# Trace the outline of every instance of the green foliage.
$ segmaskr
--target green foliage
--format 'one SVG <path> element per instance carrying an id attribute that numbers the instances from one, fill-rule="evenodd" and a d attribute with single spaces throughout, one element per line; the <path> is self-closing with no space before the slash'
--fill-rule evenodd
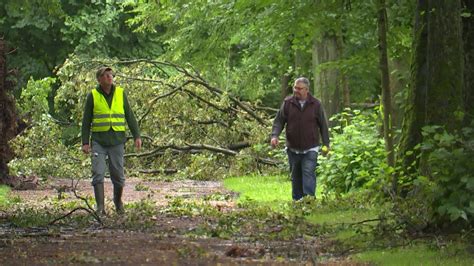
<path id="1" fill-rule="evenodd" d="M 318 157 L 319 165 L 317 170 L 321 178 L 321 182 L 328 191 L 333 191 L 337 193 L 342 193 L 359 188 L 369 188 L 380 187 L 389 172 L 385 161 L 386 155 L 384 145 L 384 141 L 381 137 L 378 131 L 380 127 L 379 123 L 378 112 L 361 112 L 357 110 L 347 110 L 330 119 L 337 122 L 339 124 L 331 129 L 332 136 L 331 143 L 331 153 L 327 158 L 323 157 Z"/>
<path id="2" fill-rule="evenodd" d="M 210 2 L 203 0 L 191 5 L 186 1 L 148 2 L 127 2 L 134 16 L 127 22 L 141 32 L 156 32 L 157 28 L 164 28 L 165 32 L 161 39 L 167 44 L 165 55 L 168 60 L 184 63 L 189 62 L 200 70 L 205 77 L 212 77 L 217 84 L 246 99 L 261 99 L 267 104 L 277 106 L 281 75 L 288 74 L 294 76 L 312 76 L 315 65 L 311 65 L 313 43 L 329 36 L 341 36 L 344 41 L 339 48 L 343 51 L 339 58 L 317 67 L 318 72 L 325 68 L 339 70 L 348 77 L 355 100 L 376 99 L 378 94 L 377 80 L 372 77 L 377 76 L 377 50 L 372 48 L 377 45 L 376 24 L 376 6 L 373 2 L 361 1 L 348 3 L 342 0 L 332 1 L 237 1 L 221 0 Z M 389 37 L 389 47 L 399 64 L 408 62 L 411 46 L 411 26 L 413 7 L 412 1 L 389 1 L 388 8 L 395 18 L 389 20 Z M 296 60 L 296 54 L 302 58 Z"/>
<path id="3" fill-rule="evenodd" d="M 471 162 L 474 157 L 474 127 L 466 127 L 461 130 L 450 133 L 439 126 L 427 126 L 423 128 L 424 141 L 421 148 L 426 157 L 427 171 L 428 178 L 436 183 L 434 194 L 434 207 L 438 215 L 449 218 L 452 222 L 461 219 L 468 221 L 472 221 L 474 216 L 474 178 L 474 164 Z"/>
<path id="4" fill-rule="evenodd" d="M 236 152 L 235 157 L 204 150 L 195 150 L 198 152 L 181 152 L 171 149 L 163 149 L 161 153 L 136 160 L 132 158 L 127 160 L 127 170 L 136 173 L 138 169 L 178 169 L 178 176 L 202 180 L 216 179 L 228 174 L 231 168 L 232 172 L 245 171 L 253 171 L 262 165 L 255 164 L 255 156 L 267 158 L 274 155 L 267 153 L 268 148 L 255 148 L 268 146 L 266 137 L 269 131 L 268 125 L 263 125 L 235 106 L 232 99 L 233 95 L 224 91 L 219 97 L 213 94 L 206 87 L 189 81 L 190 77 L 178 73 L 174 67 L 168 66 L 156 67 L 155 63 L 138 62 L 113 65 L 117 76 L 116 83 L 125 88 L 131 107 L 140 123 L 141 133 L 148 138 L 144 139 L 144 152 L 159 151 L 161 147 L 169 145 L 180 146 L 195 144 L 226 148 L 233 143 L 249 142 L 254 148 L 249 151 Z M 97 85 L 92 71 L 102 60 L 84 61 L 72 56 L 58 72 L 61 83 L 55 98 L 55 105 L 58 110 L 64 110 L 64 118 L 76 125 L 81 121 L 86 95 Z M 265 120 L 270 120 L 267 114 L 255 111 Z M 158 98 L 174 90 L 175 92 L 168 98 Z M 126 148 L 127 154 L 133 150 L 127 142 Z M 243 103 L 253 110 L 253 104 Z M 245 157 L 249 160 L 239 160 Z M 175 90 L 179 86 L 182 90 Z"/>
<path id="5" fill-rule="evenodd" d="M 180 217 L 185 216 L 190 217 L 194 217 L 205 216 L 203 217 L 217 216 L 219 212 L 215 207 L 209 204 L 210 197 L 201 202 L 192 201 L 186 200 L 181 197 L 175 197 L 170 201 L 166 207 L 160 210 L 161 213 L 172 216 L 178 216 Z"/>
<path id="6" fill-rule="evenodd" d="M 25 115 L 29 117 L 34 121 L 40 121 L 42 115 L 47 114 L 49 109 L 48 106 L 48 96 L 52 89 L 52 85 L 56 82 L 56 79 L 48 77 L 40 80 L 35 80 L 31 77 L 26 87 L 23 91 L 21 96 L 18 102 L 21 112 Z"/>
<path id="7" fill-rule="evenodd" d="M 222 156 L 206 153 L 191 155 L 190 160 L 190 164 L 186 168 L 181 174 L 185 177 L 195 180 L 214 180 L 218 179 L 226 174 L 227 168 L 224 162 L 230 161 Z M 228 165 L 231 162 L 227 162 Z"/>
<path id="8" fill-rule="evenodd" d="M 0 31 L 10 47 L 18 50 L 7 57 L 8 65 L 19 70 L 20 76 L 17 76 L 19 89 L 24 86 L 26 82 L 31 76 L 35 79 L 39 79 L 53 75 L 56 67 L 61 65 L 68 56 L 73 52 L 89 58 L 95 56 L 140 57 L 161 55 L 163 51 L 162 43 L 157 40 L 158 33 L 146 33 L 134 32 L 132 28 L 128 27 L 125 21 L 134 17 L 128 10 L 127 6 L 120 1 L 99 1 L 77 0 L 52 1 L 36 0 L 5 0 L 0 3 Z M 15 96 L 20 96 L 22 91 L 18 90 Z"/>
<path id="9" fill-rule="evenodd" d="M 40 120 L 30 128 L 26 129 L 22 134 L 10 142 L 16 154 L 16 158 L 9 162 L 9 166 L 13 175 L 37 175 L 41 178 L 46 179 L 50 177 L 75 177 L 73 178 L 89 176 L 90 170 L 90 161 L 83 155 L 79 149 L 66 146 L 61 139 L 62 128 L 53 121 L 49 115 L 43 114 Z"/>
<path id="10" fill-rule="evenodd" d="M 9 203 L 8 198 L 9 195 L 8 195 L 10 191 L 10 187 L 9 187 L 5 185 L 0 185 L 0 206 L 3 206 L 8 204 Z"/>
<path id="11" fill-rule="evenodd" d="M 110 220 L 106 220 L 105 222 L 112 227 L 121 228 L 126 228 L 132 230 L 143 230 L 151 227 L 156 224 L 157 214 L 158 216 L 158 211 L 156 206 L 156 202 L 148 199 L 142 199 L 142 200 L 125 205 L 126 214 L 118 216 L 112 216 Z"/>

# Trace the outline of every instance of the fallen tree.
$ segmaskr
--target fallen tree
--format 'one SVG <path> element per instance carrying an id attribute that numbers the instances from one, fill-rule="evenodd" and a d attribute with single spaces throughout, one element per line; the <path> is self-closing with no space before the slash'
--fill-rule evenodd
<path id="1" fill-rule="evenodd" d="M 191 66 L 181 66 L 167 62 L 146 59 L 119 61 L 103 60 L 80 60 L 72 57 L 57 72 L 61 84 L 55 99 L 56 119 L 64 123 L 47 122 L 50 134 L 43 132 L 39 135 L 46 134 L 45 138 L 57 138 L 61 135 L 61 143 L 65 145 L 68 154 L 55 159 L 65 165 L 65 161 L 60 158 L 73 157 L 77 160 L 69 160 L 68 168 L 75 167 L 88 168 L 89 162 L 78 151 L 79 140 L 78 136 L 84 103 L 87 93 L 97 85 L 93 72 L 98 66 L 107 65 L 113 67 L 116 74 L 116 83 L 125 88 L 127 94 L 140 126 L 144 141 L 143 150 L 139 153 L 134 152 L 130 142 L 126 146 L 127 169 L 129 174 L 177 174 L 196 179 L 211 179 L 226 175 L 268 170 L 274 171 L 276 166 L 285 166 L 281 159 L 270 150 L 268 139 L 274 109 L 243 100 L 229 92 L 229 88 L 223 89 L 207 80 Z M 32 134 L 23 134 L 23 140 L 16 141 L 17 147 L 28 149 L 29 145 L 23 142 Z M 19 172 L 23 168 L 20 155 L 19 160 L 15 161 L 15 169 Z M 55 146 L 51 146 L 52 152 L 63 153 Z M 68 171 L 64 170 L 50 175 L 61 175 Z"/>

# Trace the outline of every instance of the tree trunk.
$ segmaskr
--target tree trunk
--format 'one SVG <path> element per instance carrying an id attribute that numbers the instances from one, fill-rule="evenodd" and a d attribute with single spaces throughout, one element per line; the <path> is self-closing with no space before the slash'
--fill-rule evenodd
<path id="1" fill-rule="evenodd" d="M 404 166 L 408 168 L 415 160 L 416 152 L 409 156 L 405 153 L 413 150 L 416 145 L 422 142 L 422 128 L 426 125 L 444 125 L 446 129 L 450 131 L 460 126 L 460 122 L 456 115 L 463 105 L 463 51 L 461 33 L 460 6 L 460 0 L 418 0 L 415 23 L 414 54 L 411 73 L 411 85 L 408 105 L 405 114 L 400 151 L 404 161 Z"/>
<path id="2" fill-rule="evenodd" d="M 282 102 L 284 98 L 287 97 L 290 92 L 289 88 L 290 76 L 288 73 L 286 73 L 282 75 L 281 80 L 281 92 L 280 97 Z"/>
<path id="3" fill-rule="evenodd" d="M 343 98 L 343 107 L 346 108 L 350 107 L 350 90 L 348 82 L 347 75 L 343 74 L 342 75 L 342 80 Z"/>
<path id="4" fill-rule="evenodd" d="M 312 71 L 314 83 L 313 86 L 313 96 L 321 100 L 322 100 L 322 90 L 320 86 L 322 82 L 322 74 L 318 72 L 318 67 L 321 63 L 319 59 L 319 41 L 315 38 L 314 37 L 312 48 Z"/>
<path id="5" fill-rule="evenodd" d="M 6 45 L 4 40 L 0 38 L 0 111 L 1 109 L 0 116 L 0 183 L 7 178 L 9 173 L 7 164 L 12 158 L 13 154 L 7 142 L 14 136 L 15 132 L 16 119 L 15 112 L 15 106 L 11 96 L 7 94 L 7 90 L 11 89 L 10 83 L 7 82 L 6 78 L 7 74 L 6 57 Z"/>
<path id="6" fill-rule="evenodd" d="M 385 0 L 379 0 L 378 34 L 379 40 L 379 66 L 381 73 L 382 100 L 383 104 L 383 119 L 384 133 L 385 147 L 387 154 L 387 161 L 388 165 L 393 167 L 395 163 L 393 139 L 392 118 L 392 101 L 388 66 L 387 43 L 386 37 L 387 33 L 387 15 L 386 11 Z M 397 180 L 395 175 L 393 175 L 392 186 L 393 191 L 397 191 Z"/>
<path id="7" fill-rule="evenodd" d="M 339 59 L 339 56 L 337 46 L 337 37 L 329 34 L 325 34 L 320 41 L 316 37 L 313 42 L 312 56 L 314 83 L 314 95 L 319 99 L 320 99 L 328 117 L 330 117 L 334 114 L 340 111 L 340 76 L 337 69 L 322 69 L 321 65 L 328 62 L 334 61 Z"/>
<path id="8" fill-rule="evenodd" d="M 466 124 L 469 125 L 474 119 L 474 1 L 470 0 L 463 0 L 463 6 L 470 15 L 462 18 L 463 30 L 464 63 L 464 98 L 466 114 L 465 119 Z"/>
<path id="9" fill-rule="evenodd" d="M 283 54 L 287 55 L 285 57 L 287 61 L 285 62 L 285 66 L 283 70 L 283 73 L 280 79 L 280 96 L 281 100 L 280 102 L 284 100 L 284 98 L 290 94 L 292 94 L 292 90 L 290 84 L 289 86 L 291 79 L 291 73 L 288 72 L 289 66 L 290 66 L 294 63 L 295 59 L 294 57 L 295 57 L 293 53 L 289 53 L 288 51 L 291 51 L 292 41 L 288 40 L 283 44 L 282 49 L 282 54 Z"/>
<path id="10" fill-rule="evenodd" d="M 343 92 L 342 103 L 342 107 L 346 108 L 350 107 L 350 93 L 347 75 L 341 71 L 339 71 L 338 70 L 340 79 L 339 82 L 340 86 Z M 342 32 L 339 32 L 337 38 L 337 54 L 339 58 L 343 56 L 344 54 L 344 44 L 342 36 Z M 340 105 L 338 111 L 340 111 Z"/>

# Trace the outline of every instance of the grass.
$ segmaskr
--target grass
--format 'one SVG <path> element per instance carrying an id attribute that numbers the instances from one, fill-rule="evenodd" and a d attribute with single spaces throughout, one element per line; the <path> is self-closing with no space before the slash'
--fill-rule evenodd
<path id="1" fill-rule="evenodd" d="M 440 249 L 436 248 L 432 248 L 425 243 L 418 243 L 420 244 L 411 245 L 406 247 L 380 250 L 368 251 L 357 254 L 352 257 L 355 260 L 362 262 L 369 262 L 374 263 L 377 265 L 399 266 L 424 265 L 473 265 L 474 261 L 467 253 L 464 245 L 457 243 L 451 243 Z"/>
<path id="2" fill-rule="evenodd" d="M 224 180 L 225 187 L 240 194 L 238 202 L 249 200 L 253 201 L 259 204 L 267 205 L 274 209 L 281 208 L 284 204 L 292 201 L 291 192 L 291 183 L 287 176 L 265 176 L 252 175 L 248 176 L 231 177 Z M 372 218 L 376 216 L 375 210 L 365 210 L 363 211 L 345 206 L 338 208 L 327 208 L 318 206 L 315 212 L 308 217 L 309 221 L 317 224 L 330 223 L 350 223 Z M 321 188 L 319 185 L 317 193 L 317 199 L 321 199 Z"/>
<path id="3" fill-rule="evenodd" d="M 8 204 L 8 195 L 10 191 L 10 187 L 4 185 L 0 185 L 0 206 L 3 206 Z"/>
<path id="4" fill-rule="evenodd" d="M 229 189 L 234 191 L 240 193 L 239 202 L 247 200 L 252 200 L 259 203 L 272 205 L 272 207 L 276 207 L 282 203 L 291 201 L 291 183 L 286 176 L 262 176 L 255 175 L 251 176 L 244 176 L 228 178 L 224 180 L 224 186 Z"/>
<path id="5" fill-rule="evenodd" d="M 364 236 L 353 228 L 344 227 L 336 228 L 332 233 L 326 233 L 325 237 L 335 240 L 344 245 L 353 247 L 363 252 L 351 255 L 351 260 L 355 262 L 366 262 L 377 265 L 474 265 L 474 259 L 467 251 L 468 244 L 464 243 L 459 240 L 446 245 L 441 248 L 432 248 L 432 242 L 424 241 L 406 247 L 392 248 L 384 248 L 373 251 L 370 247 L 370 243 L 373 239 L 368 235 Z M 281 208 L 291 202 L 291 183 L 286 176 L 265 176 L 252 175 L 248 176 L 232 177 L 224 180 L 224 185 L 227 189 L 241 193 L 238 202 L 249 200 L 273 208 Z M 353 223 L 369 219 L 377 218 L 378 209 L 368 204 L 352 203 L 349 196 L 349 200 L 321 202 L 321 186 L 318 187 L 316 204 L 319 204 L 307 218 L 309 222 L 317 224 L 334 225 L 345 223 Z"/>

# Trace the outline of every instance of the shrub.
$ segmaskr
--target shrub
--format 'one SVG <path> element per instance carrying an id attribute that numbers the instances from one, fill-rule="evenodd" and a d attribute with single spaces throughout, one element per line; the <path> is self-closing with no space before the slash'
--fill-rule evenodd
<path id="1" fill-rule="evenodd" d="M 423 128 L 424 140 L 421 147 L 423 153 L 426 159 L 426 166 L 421 167 L 428 176 L 430 180 L 434 181 L 437 185 L 434 191 L 434 208 L 437 214 L 443 217 L 449 218 L 452 222 L 461 218 L 467 221 L 472 220 L 474 213 L 474 165 L 472 159 L 474 156 L 474 126 L 466 127 L 461 130 L 450 133 L 440 126 L 427 126 Z"/>
<path id="2" fill-rule="evenodd" d="M 322 185 L 329 191 L 333 191 L 337 193 L 344 193 L 357 188 L 370 187 L 380 183 L 383 179 L 384 173 L 387 169 L 386 159 L 386 153 L 384 147 L 384 140 L 380 136 L 378 131 L 379 125 L 378 111 L 370 111 L 362 112 L 358 110 L 346 110 L 332 117 L 330 121 L 337 121 L 339 124 L 331 129 L 332 136 L 331 141 L 331 151 L 328 157 L 319 156 L 319 165 L 318 170 Z"/>

